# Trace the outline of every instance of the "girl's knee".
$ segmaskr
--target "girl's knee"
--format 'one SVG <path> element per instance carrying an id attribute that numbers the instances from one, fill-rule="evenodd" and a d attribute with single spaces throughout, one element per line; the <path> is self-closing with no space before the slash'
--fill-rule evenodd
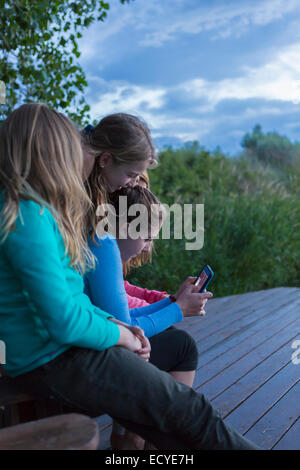
<path id="1" fill-rule="evenodd" d="M 198 353 L 196 341 L 194 339 L 190 334 L 183 330 L 178 329 L 175 334 L 180 342 L 181 359 L 181 363 L 184 368 L 183 370 L 196 370 L 198 362 Z M 177 370 L 180 370 L 178 367 Z"/>

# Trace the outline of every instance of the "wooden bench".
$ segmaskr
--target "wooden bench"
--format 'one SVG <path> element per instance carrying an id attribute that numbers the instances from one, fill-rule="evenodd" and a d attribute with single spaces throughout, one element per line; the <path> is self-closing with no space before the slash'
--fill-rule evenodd
<path id="1" fill-rule="evenodd" d="M 21 449 L 35 450 L 50 449 L 67 450 L 65 449 L 92 450 L 97 449 L 99 442 L 99 428 L 97 422 L 89 417 L 76 412 L 66 407 L 61 406 L 53 400 L 44 400 L 32 395 L 26 394 L 18 390 L 13 381 L 6 375 L 0 364 L 0 450 Z"/>
<path id="2" fill-rule="evenodd" d="M 21 392 L 16 386 L 11 378 L 5 375 L 3 368 L 0 367 L 0 428 L 11 426 L 23 423 L 53 416 L 70 411 L 51 400 L 44 400 L 34 396 Z"/>
<path id="3" fill-rule="evenodd" d="M 66 414 L 17 425 L 6 428 L 0 430 L 0 450 L 96 450 L 99 443 L 99 431 L 97 423 L 89 417 L 78 414 Z"/>

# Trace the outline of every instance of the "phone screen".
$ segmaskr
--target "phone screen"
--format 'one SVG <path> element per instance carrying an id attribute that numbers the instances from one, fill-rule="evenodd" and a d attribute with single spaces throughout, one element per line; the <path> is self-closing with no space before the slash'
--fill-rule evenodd
<path id="1" fill-rule="evenodd" d="M 202 287 L 205 283 L 209 276 L 208 276 L 204 270 L 203 270 L 198 278 L 195 283 L 196 286 L 200 285 Z"/>

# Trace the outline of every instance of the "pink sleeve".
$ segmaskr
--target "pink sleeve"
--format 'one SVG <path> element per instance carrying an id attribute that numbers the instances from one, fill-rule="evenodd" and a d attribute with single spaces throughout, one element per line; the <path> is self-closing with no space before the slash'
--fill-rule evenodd
<path id="1" fill-rule="evenodd" d="M 131 285 L 129 282 L 125 281 L 124 280 L 124 284 L 127 295 L 143 300 L 150 304 L 154 303 L 163 299 L 165 295 L 168 295 L 167 292 L 162 292 L 153 290 L 149 290 L 141 288 L 140 287 Z"/>
<path id="2" fill-rule="evenodd" d="M 146 301 L 133 296 L 131 296 L 127 294 L 127 298 L 129 309 L 132 309 L 140 307 L 148 306 L 150 304 L 146 302 Z"/>

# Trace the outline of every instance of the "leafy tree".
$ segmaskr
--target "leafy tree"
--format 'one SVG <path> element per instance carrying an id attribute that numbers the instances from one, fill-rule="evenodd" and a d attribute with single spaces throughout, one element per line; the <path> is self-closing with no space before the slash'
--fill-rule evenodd
<path id="1" fill-rule="evenodd" d="M 103 21 L 106 17 L 110 4 L 102 0 L 0 0 L 0 80 L 4 81 L 6 86 L 6 104 L 0 106 L 1 120 L 17 105 L 23 102 L 37 101 L 45 102 L 51 107 L 64 110 L 76 121 L 82 124 L 89 118 L 89 106 L 86 102 L 83 93 L 87 83 L 85 75 L 77 60 L 80 56 L 78 45 L 78 40 L 82 35 L 82 30 L 88 27 L 95 21 Z M 119 0 L 123 4 L 130 0 Z"/>

